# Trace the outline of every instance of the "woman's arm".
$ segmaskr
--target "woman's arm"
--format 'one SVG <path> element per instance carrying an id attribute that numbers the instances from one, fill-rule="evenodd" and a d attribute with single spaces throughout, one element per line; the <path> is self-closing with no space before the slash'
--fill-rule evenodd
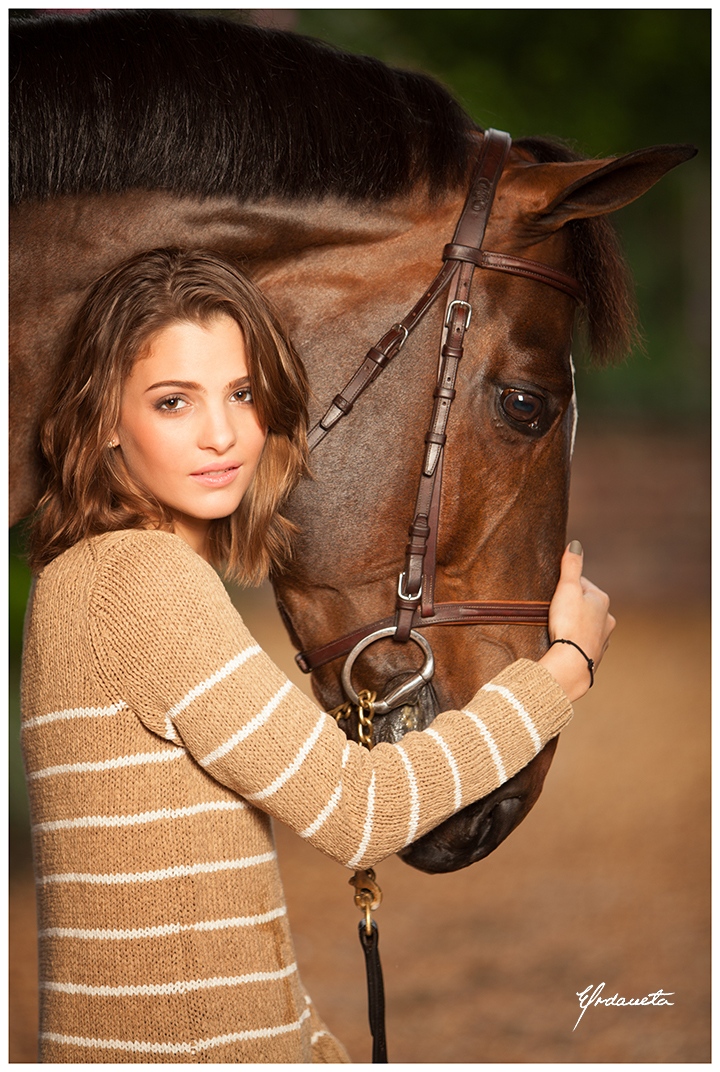
<path id="1" fill-rule="evenodd" d="M 97 669 L 114 701 L 124 700 L 149 729 L 185 748 L 209 775 L 290 826 L 316 846 L 349 867 L 367 867 L 419 837 L 459 809 L 485 795 L 527 764 L 572 716 L 569 700 L 547 668 L 523 659 L 512 665 L 481 689 L 462 711 L 442 713 L 425 732 L 410 732 L 398 745 L 380 744 L 370 752 L 346 739 L 335 723 L 286 679 L 250 636 L 215 573 L 179 539 L 162 533 L 131 533 L 108 543 L 108 553 L 97 565 L 89 624 Z"/>

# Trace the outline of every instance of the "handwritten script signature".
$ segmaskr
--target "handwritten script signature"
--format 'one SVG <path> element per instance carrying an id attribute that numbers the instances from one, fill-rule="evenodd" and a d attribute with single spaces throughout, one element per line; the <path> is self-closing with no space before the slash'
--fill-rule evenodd
<path id="1" fill-rule="evenodd" d="M 675 1004 L 666 1000 L 668 996 L 673 996 L 674 992 L 665 992 L 661 989 L 642 998 L 625 999 L 616 993 L 613 997 L 603 998 L 601 994 L 605 986 L 604 982 L 595 987 L 591 995 L 592 983 L 584 991 L 576 993 L 580 1003 L 581 1012 L 573 1030 L 577 1027 L 585 1012 L 590 1007 L 596 1005 L 632 1006 L 646 1005 L 658 1006 Z"/>

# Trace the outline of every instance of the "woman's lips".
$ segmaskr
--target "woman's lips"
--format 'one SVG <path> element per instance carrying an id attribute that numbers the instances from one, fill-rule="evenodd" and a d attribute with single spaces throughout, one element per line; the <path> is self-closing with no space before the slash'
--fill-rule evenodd
<path id="1" fill-rule="evenodd" d="M 240 469 L 239 464 L 231 464 L 229 467 L 204 471 L 191 474 L 191 478 L 195 481 L 205 486 L 212 487 L 224 487 L 231 483 L 235 478 Z"/>

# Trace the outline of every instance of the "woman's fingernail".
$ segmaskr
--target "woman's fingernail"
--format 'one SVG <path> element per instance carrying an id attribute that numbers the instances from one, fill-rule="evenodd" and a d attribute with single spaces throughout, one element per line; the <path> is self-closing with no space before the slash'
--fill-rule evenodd
<path id="1" fill-rule="evenodd" d="M 568 548 L 570 552 L 579 555 L 583 555 L 583 549 L 581 543 L 576 540 L 570 541 L 569 548 Z"/>

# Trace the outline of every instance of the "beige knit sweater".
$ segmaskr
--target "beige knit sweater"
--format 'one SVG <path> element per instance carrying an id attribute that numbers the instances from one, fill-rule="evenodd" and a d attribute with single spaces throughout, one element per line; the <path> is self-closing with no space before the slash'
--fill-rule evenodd
<path id="1" fill-rule="evenodd" d="M 178 537 L 160 532 L 124 531 L 83 541 L 51 563 L 37 581 L 28 619 L 23 668 L 23 748 L 31 807 L 39 915 L 41 1060 L 57 1062 L 338 1062 L 349 1058 L 320 1020 L 298 977 L 269 818 L 273 815 L 348 868 L 370 867 L 501 783 L 526 763 L 572 716 L 568 700 L 549 674 L 531 661 L 518 661 L 481 690 L 462 712 L 442 713 L 428 730 L 368 751 L 355 744 L 273 665 L 246 630 L 216 573 Z"/>

